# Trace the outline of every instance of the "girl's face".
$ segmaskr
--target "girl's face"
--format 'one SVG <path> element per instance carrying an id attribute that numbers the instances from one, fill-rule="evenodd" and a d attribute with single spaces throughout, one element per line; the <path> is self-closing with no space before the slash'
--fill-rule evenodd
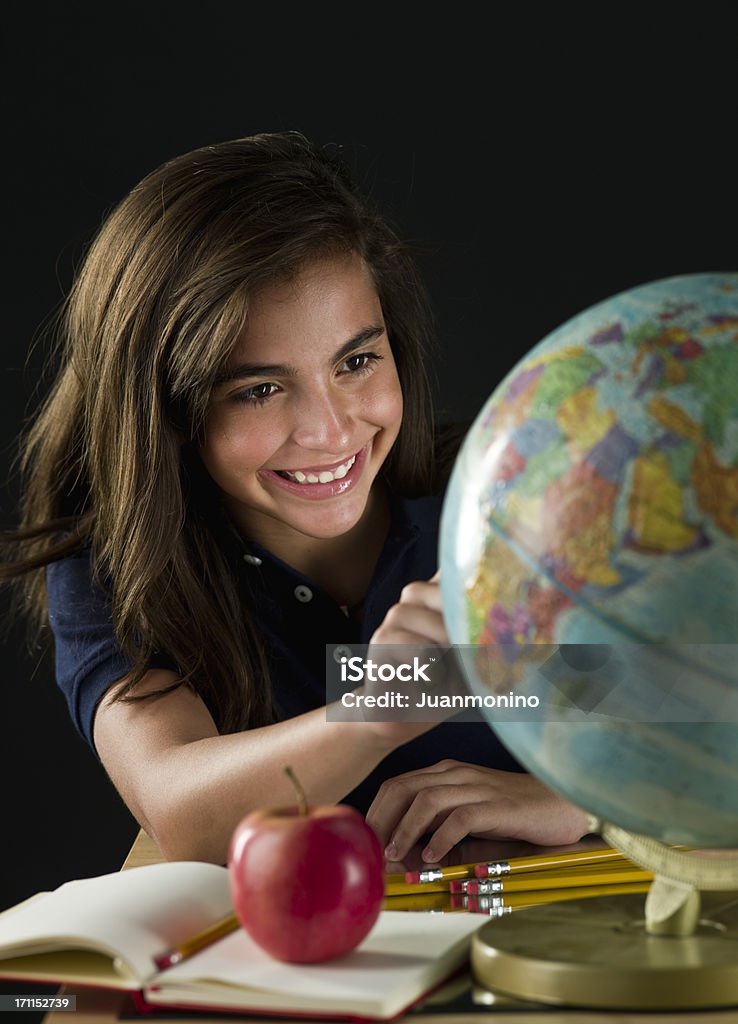
<path id="1" fill-rule="evenodd" d="M 309 538 L 326 540 L 345 534 L 359 523 L 366 511 L 371 488 L 399 432 L 403 406 L 400 383 L 386 331 L 379 299 L 370 273 L 360 257 L 356 255 L 313 261 L 293 281 L 270 283 L 254 295 L 250 303 L 247 325 L 234 351 L 225 379 L 217 383 L 210 402 L 201 454 L 204 465 L 223 494 L 231 516 L 243 533 L 283 557 L 303 547 Z"/>

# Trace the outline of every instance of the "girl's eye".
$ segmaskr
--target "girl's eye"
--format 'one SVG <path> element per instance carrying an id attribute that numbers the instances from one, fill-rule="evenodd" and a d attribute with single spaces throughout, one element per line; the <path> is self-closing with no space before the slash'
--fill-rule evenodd
<path id="1" fill-rule="evenodd" d="M 371 352 L 364 352 L 349 356 L 341 365 L 346 368 L 347 372 L 354 374 L 370 372 L 374 367 L 383 357 Z"/>
<path id="2" fill-rule="evenodd" d="M 248 404 L 262 405 L 270 399 L 272 395 L 279 390 L 277 386 L 270 382 L 265 382 L 248 388 L 237 393 L 233 396 L 236 401 Z"/>

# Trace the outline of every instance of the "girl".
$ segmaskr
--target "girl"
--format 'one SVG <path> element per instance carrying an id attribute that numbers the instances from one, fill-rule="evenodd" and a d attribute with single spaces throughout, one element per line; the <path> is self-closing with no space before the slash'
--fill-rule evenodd
<path id="1" fill-rule="evenodd" d="M 96 753 L 132 813 L 168 858 L 223 861 L 237 821 L 257 805 L 294 802 L 282 766 L 292 764 L 313 804 L 346 800 L 364 811 L 393 859 L 401 859 L 422 835 L 432 833 L 423 857 L 434 861 L 466 834 L 520 838 L 549 844 L 574 842 L 586 831 L 584 815 L 521 771 L 484 723 L 409 724 L 326 720 L 325 644 L 447 644 L 437 577 L 437 530 L 444 476 L 434 438 L 424 358 L 430 334 L 427 304 L 415 266 L 399 238 L 356 188 L 337 159 L 296 133 L 258 135 L 200 149 L 176 158 L 148 175 L 111 213 L 91 246 L 61 314 L 61 364 L 56 381 L 25 442 L 23 526 L 5 540 L 13 549 L 3 575 L 23 580 L 26 609 L 53 633 L 57 678 L 77 727 Z"/>

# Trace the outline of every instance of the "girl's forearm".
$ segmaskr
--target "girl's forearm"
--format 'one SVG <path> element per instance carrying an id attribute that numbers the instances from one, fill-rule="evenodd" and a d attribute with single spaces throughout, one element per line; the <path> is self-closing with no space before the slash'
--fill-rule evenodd
<path id="1" fill-rule="evenodd" d="M 297 795 L 283 768 L 289 764 L 296 773 L 311 805 L 338 803 L 373 770 L 397 743 L 379 735 L 364 723 L 326 721 L 326 708 L 320 709 L 274 725 L 235 734 L 206 737 L 168 747 L 158 754 L 155 765 L 148 764 L 147 777 L 156 779 L 157 789 L 144 798 L 146 821 L 167 860 L 190 859 L 226 863 L 231 834 L 242 817 L 257 807 L 295 805 Z"/>

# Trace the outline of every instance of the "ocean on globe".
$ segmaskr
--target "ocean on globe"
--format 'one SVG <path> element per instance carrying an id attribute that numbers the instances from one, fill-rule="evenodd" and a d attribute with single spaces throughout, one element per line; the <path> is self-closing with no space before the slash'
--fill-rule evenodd
<path id="1" fill-rule="evenodd" d="M 738 848 L 738 273 L 699 273 L 650 282 L 609 298 L 569 320 L 530 350 L 493 390 L 462 444 L 444 501 L 440 543 L 441 589 L 450 640 L 457 648 L 470 694 L 488 698 L 483 711 L 495 733 L 525 767 L 558 792 L 599 819 L 669 844 Z M 506 695 L 526 698 L 513 708 L 505 705 Z"/>

